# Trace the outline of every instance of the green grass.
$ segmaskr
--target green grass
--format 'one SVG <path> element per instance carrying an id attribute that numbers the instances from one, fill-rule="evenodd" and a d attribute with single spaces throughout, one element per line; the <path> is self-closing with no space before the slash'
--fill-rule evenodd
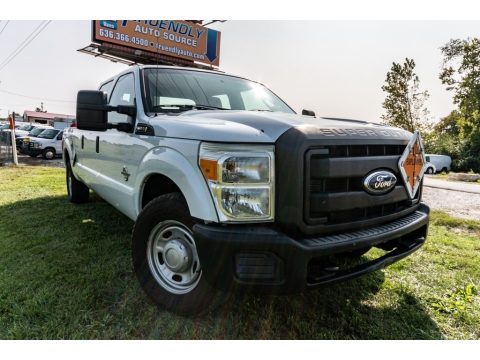
<path id="1" fill-rule="evenodd" d="M 480 339 L 480 223 L 456 219 L 439 212 L 433 212 L 428 241 L 424 247 L 409 257 L 384 270 L 356 280 L 289 297 L 238 295 L 231 296 L 225 305 L 217 310 L 195 318 L 184 318 L 159 309 L 151 305 L 137 283 L 132 270 L 130 255 L 130 234 L 134 223 L 96 196 L 86 205 L 73 205 L 67 201 L 64 184 L 64 170 L 39 167 L 0 168 L 0 339 L 27 339 L 34 338 L 63 339 L 132 339 L 141 338 L 174 339 L 184 338 L 191 339 L 283 339 L 287 338 L 318 339 Z"/>

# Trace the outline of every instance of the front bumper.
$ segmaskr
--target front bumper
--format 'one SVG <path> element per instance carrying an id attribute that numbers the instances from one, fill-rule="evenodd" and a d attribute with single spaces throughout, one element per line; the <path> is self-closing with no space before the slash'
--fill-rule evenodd
<path id="1" fill-rule="evenodd" d="M 195 225 L 193 229 L 203 273 L 207 280 L 213 287 L 226 291 L 236 288 L 248 288 L 256 292 L 290 293 L 303 291 L 308 288 L 351 279 L 383 268 L 411 254 L 422 246 L 427 236 L 429 215 L 429 207 L 422 203 L 415 212 L 391 222 L 368 228 L 331 235 L 326 235 L 314 238 L 295 239 L 271 227 L 263 226 L 229 226 Z M 332 266 L 332 256 L 346 253 L 371 246 L 381 247 L 390 251 L 379 258 L 353 266 Z"/>
<path id="2" fill-rule="evenodd" d="M 22 152 L 27 155 L 36 156 L 42 154 L 43 149 L 39 148 L 28 147 L 26 148 L 22 148 Z"/>

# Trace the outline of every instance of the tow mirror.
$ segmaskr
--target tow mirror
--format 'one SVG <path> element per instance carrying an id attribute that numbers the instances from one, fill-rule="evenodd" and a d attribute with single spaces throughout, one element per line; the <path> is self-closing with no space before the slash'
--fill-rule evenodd
<path id="1" fill-rule="evenodd" d="M 131 132 L 134 127 L 129 123 L 108 124 L 108 112 L 114 111 L 135 118 L 137 110 L 135 105 L 123 105 L 113 106 L 107 105 L 107 94 L 101 91 L 95 91 L 83 90 L 78 92 L 77 99 L 77 127 L 82 130 L 105 131 L 110 128 L 116 128 L 120 131 Z"/>
<path id="2" fill-rule="evenodd" d="M 106 131 L 108 127 L 107 119 L 107 97 L 106 93 L 99 91 L 82 90 L 78 92 L 77 99 L 77 108 L 76 112 L 77 128 L 83 130 Z"/>
<path id="3" fill-rule="evenodd" d="M 307 110 L 303 109 L 302 111 L 302 115 L 315 117 L 315 112 L 310 110 Z"/>

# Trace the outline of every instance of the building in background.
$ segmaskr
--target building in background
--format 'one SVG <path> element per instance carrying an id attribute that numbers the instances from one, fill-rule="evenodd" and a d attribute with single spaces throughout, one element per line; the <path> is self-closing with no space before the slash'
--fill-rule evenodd
<path id="1" fill-rule="evenodd" d="M 71 115 L 53 113 L 36 111 L 29 111 L 25 110 L 23 117 L 23 121 L 33 123 L 37 123 L 49 125 L 58 128 L 62 128 L 70 126 L 73 121 L 75 120 L 75 116 Z"/>

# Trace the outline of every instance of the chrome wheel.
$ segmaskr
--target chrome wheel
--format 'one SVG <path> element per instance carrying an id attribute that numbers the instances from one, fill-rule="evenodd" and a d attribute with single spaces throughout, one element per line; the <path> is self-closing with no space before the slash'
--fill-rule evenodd
<path id="1" fill-rule="evenodd" d="M 50 160 L 52 160 L 54 158 L 55 154 L 53 150 L 48 150 L 46 151 L 45 151 L 44 155 L 45 159 Z"/>
<path id="2" fill-rule="evenodd" d="M 147 257 L 149 268 L 157 283 L 172 294 L 183 294 L 188 293 L 196 287 L 201 277 L 201 271 L 200 264 L 194 240 L 191 231 L 180 222 L 172 221 L 165 221 L 158 224 L 151 232 L 148 240 L 147 249 Z"/>

